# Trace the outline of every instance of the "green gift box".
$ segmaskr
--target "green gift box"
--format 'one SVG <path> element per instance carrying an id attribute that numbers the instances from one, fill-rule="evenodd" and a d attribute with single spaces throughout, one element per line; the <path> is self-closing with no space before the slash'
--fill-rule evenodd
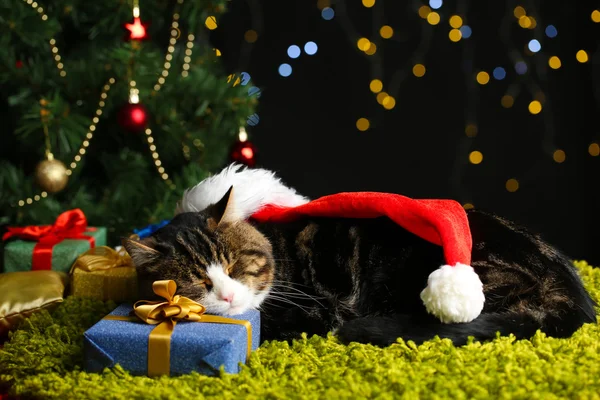
<path id="1" fill-rule="evenodd" d="M 3 272 L 12 272 L 34 270 L 51 270 L 68 272 L 78 256 L 93 247 L 106 245 L 107 232 L 105 227 L 88 227 L 86 217 L 80 209 L 74 209 L 60 215 L 53 225 L 43 226 L 9 227 L 7 233 L 2 237 L 5 242 L 3 253 Z"/>

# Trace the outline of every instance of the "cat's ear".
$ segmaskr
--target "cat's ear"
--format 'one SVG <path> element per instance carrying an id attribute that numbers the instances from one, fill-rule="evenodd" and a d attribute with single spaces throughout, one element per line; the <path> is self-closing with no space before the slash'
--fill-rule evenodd
<path id="1" fill-rule="evenodd" d="M 216 226 L 226 223 L 231 223 L 235 222 L 239 220 L 239 216 L 235 206 L 234 197 L 234 189 L 232 185 L 222 198 L 216 203 L 210 207 L 210 214 L 212 219 L 216 222 Z"/>
<path id="2" fill-rule="evenodd" d="M 121 243 L 131 257 L 135 266 L 137 267 L 155 262 L 162 254 L 162 253 L 155 249 L 156 241 L 154 238 L 150 237 L 142 240 L 137 240 L 129 238 L 123 238 Z"/>

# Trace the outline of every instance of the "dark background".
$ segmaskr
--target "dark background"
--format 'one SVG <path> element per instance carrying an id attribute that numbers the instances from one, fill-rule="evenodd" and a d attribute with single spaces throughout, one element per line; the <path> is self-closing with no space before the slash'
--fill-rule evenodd
<path id="1" fill-rule="evenodd" d="M 254 84 L 261 88 L 258 125 L 249 129 L 250 139 L 258 148 L 258 166 L 277 171 L 285 182 L 311 198 L 342 191 L 387 191 L 417 198 L 449 198 L 497 213 L 528 226 L 574 258 L 600 265 L 600 247 L 594 238 L 600 220 L 598 186 L 600 158 L 589 155 L 588 146 L 599 139 L 598 83 L 600 24 L 591 22 L 590 14 L 600 3 L 580 0 L 570 2 L 558 1 L 445 1 L 438 11 L 442 21 L 434 27 L 418 16 L 417 9 L 428 2 L 389 0 L 377 0 L 373 8 L 365 8 L 359 0 L 330 2 L 336 17 L 324 21 L 316 1 L 232 0 L 229 11 L 211 37 L 214 46 L 220 49 L 228 71 L 248 71 Z M 458 14 L 473 30 L 472 36 L 455 44 L 448 39 L 450 15 Z M 396 108 L 385 111 L 368 88 L 373 78 L 381 79 L 387 92 L 396 98 Z M 315 55 L 289 59 L 286 49 L 294 43 L 302 48 L 307 41 L 315 41 L 319 47 Z M 477 84 L 474 77 L 479 70 L 491 71 L 501 65 L 508 73 L 504 80 L 491 79 L 486 86 Z M 538 21 L 536 29 L 522 29 L 512 12 L 520 4 Z M 363 35 L 378 45 L 376 55 L 368 56 L 358 49 L 355 41 Z M 543 95 L 542 113 L 530 115 L 527 104 Z M 542 43 L 542 50 L 536 54 L 526 51 L 527 42 L 535 37 Z M 377 34 L 382 24 L 394 27 L 393 39 L 385 40 Z M 412 66 L 419 61 L 428 69 L 423 79 L 412 76 Z M 483 162 L 478 165 L 469 164 L 468 155 L 474 149 L 483 152 Z M 499 100 L 508 92 L 516 97 L 513 108 L 503 108 Z M 286 62 L 293 66 L 291 77 L 281 77 L 278 73 L 279 64 Z M 371 128 L 363 133 L 355 127 L 360 116 L 371 120 Z M 558 55 L 563 65 L 558 71 L 548 68 L 548 57 Z M 522 58 L 529 68 L 525 75 L 515 74 L 514 63 Z M 465 126 L 470 123 L 478 125 L 478 135 L 472 138 L 465 136 Z M 591 59 L 583 64 L 576 61 L 575 53 L 585 48 Z M 517 179 L 520 186 L 516 192 L 509 192 L 504 185 L 509 178 Z M 567 154 L 563 164 L 553 161 L 553 152 L 559 148 Z M 558 36 L 549 39 L 543 31 L 550 23 L 558 29 Z M 243 36 L 251 28 L 259 34 L 255 43 L 248 43 Z"/>

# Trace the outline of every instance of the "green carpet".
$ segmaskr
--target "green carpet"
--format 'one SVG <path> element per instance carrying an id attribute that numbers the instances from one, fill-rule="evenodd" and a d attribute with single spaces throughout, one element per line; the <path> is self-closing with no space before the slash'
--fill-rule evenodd
<path id="1" fill-rule="evenodd" d="M 459 349 L 445 340 L 433 340 L 420 346 L 401 341 L 385 349 L 360 344 L 340 345 L 333 336 L 304 338 L 291 345 L 281 342 L 265 343 L 254 353 L 241 373 L 211 378 L 195 374 L 180 377 L 151 379 L 146 377 L 133 377 L 119 367 L 100 374 L 81 372 L 83 332 L 112 309 L 115 305 L 69 298 L 52 313 L 42 312 L 31 317 L 11 338 L 0 352 L 0 387 L 10 387 L 9 394 L 43 399 L 185 399 L 189 398 L 252 399 L 308 398 L 347 399 L 375 398 L 384 399 L 486 399 L 490 398 L 511 399 L 600 399 L 600 324 L 587 324 L 568 339 L 553 339 L 539 333 L 531 340 L 516 341 L 511 337 L 502 337 L 488 343 L 471 343 Z M 576 262 L 582 277 L 596 300 L 600 299 L 600 271 L 582 262 Z"/>

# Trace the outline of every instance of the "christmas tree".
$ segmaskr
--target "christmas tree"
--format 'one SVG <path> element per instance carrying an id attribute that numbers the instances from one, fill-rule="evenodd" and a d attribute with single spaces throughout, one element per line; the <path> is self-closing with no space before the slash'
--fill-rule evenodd
<path id="1" fill-rule="evenodd" d="M 124 1 L 116 0 L 93 2 L 85 0 L 49 1 L 17 0 L 0 4 L 0 23 L 4 32 L 0 37 L 0 66 L 2 135 L 0 143 L 0 223 L 15 225 L 51 224 L 62 211 L 79 207 L 85 212 L 89 225 L 108 226 L 109 244 L 113 245 L 134 229 L 172 217 L 175 206 L 183 191 L 228 163 L 232 146 L 240 152 L 240 140 L 245 140 L 245 124 L 252 119 L 258 90 L 250 86 L 248 74 L 226 74 L 219 61 L 220 51 L 211 46 L 208 37 L 225 9 L 225 0 Z"/>

